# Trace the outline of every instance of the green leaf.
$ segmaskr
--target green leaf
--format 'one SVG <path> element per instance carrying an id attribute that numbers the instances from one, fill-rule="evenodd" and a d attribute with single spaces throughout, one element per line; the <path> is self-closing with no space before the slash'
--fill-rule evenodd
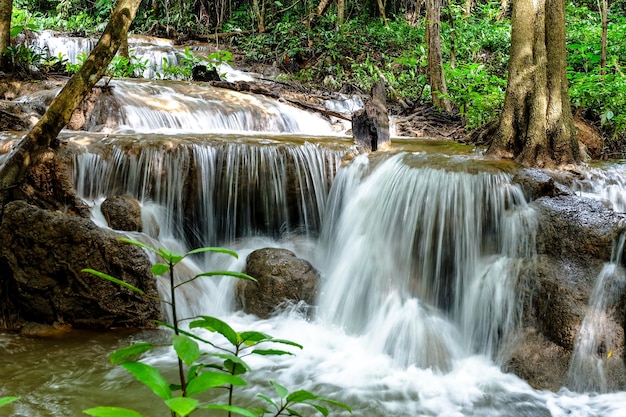
<path id="1" fill-rule="evenodd" d="M 8 404 L 18 400 L 19 398 L 20 397 L 12 396 L 6 396 L 8 397 L 4 397 L 0 398 L 0 407 L 4 406 Z"/>
<path id="2" fill-rule="evenodd" d="M 332 399 L 319 397 L 317 400 L 320 401 L 342 408 L 351 413 L 352 413 L 352 409 L 347 405 L 341 402 L 333 400 Z"/>
<path id="3" fill-rule="evenodd" d="M 171 399 L 172 397 L 172 392 L 169 387 L 168 383 L 160 373 L 158 369 L 149 365 L 144 364 L 140 362 L 125 362 L 120 365 L 132 374 L 141 382 L 147 386 L 158 396 L 164 400 Z"/>
<path id="4" fill-rule="evenodd" d="M 256 331 L 244 331 L 239 334 L 241 340 L 247 345 L 253 345 L 265 341 L 271 341 L 273 337 L 264 333 Z M 255 342 L 253 343 L 247 343 L 249 342 Z"/>
<path id="5" fill-rule="evenodd" d="M 287 396 L 286 401 L 289 403 L 303 403 L 301 402 L 317 399 L 320 397 L 308 391 L 304 390 L 299 390 L 292 393 Z"/>
<path id="6" fill-rule="evenodd" d="M 196 275 L 197 276 L 193 279 L 206 276 L 228 276 L 251 281 L 258 282 L 256 279 L 244 273 L 232 271 L 210 271 L 212 272 L 207 272 Z"/>
<path id="7" fill-rule="evenodd" d="M 157 251 L 158 254 L 169 263 L 174 264 L 179 263 L 183 258 L 184 260 L 184 256 L 168 250 L 163 248 L 159 248 Z"/>
<path id="8" fill-rule="evenodd" d="M 80 270 L 83 272 L 89 273 L 103 279 L 110 281 L 119 285 L 127 288 L 142 295 L 145 295 L 144 291 L 134 286 L 119 279 L 98 271 L 91 269 L 87 269 Z"/>
<path id="9" fill-rule="evenodd" d="M 136 357 L 150 350 L 154 347 L 152 344 L 145 342 L 141 342 L 119 349 L 112 353 L 109 357 L 110 363 L 115 364 L 120 363 Z"/>
<path id="10" fill-rule="evenodd" d="M 142 248 L 155 253 L 158 253 L 157 249 L 154 248 L 141 242 L 132 239 L 126 238 L 119 238 L 118 240 L 122 242 L 128 243 Z"/>
<path id="11" fill-rule="evenodd" d="M 317 404 L 313 404 L 309 403 L 308 405 L 312 406 L 313 407 L 317 410 L 325 417 L 327 417 L 329 413 L 328 409 L 325 407 Z"/>
<path id="12" fill-rule="evenodd" d="M 206 405 L 202 405 L 197 408 L 207 409 L 220 410 L 227 411 L 238 414 L 248 417 L 260 417 L 262 414 L 256 412 L 251 410 L 235 406 L 229 405 L 210 404 Z"/>
<path id="13" fill-rule="evenodd" d="M 220 387 L 226 384 L 237 386 L 243 386 L 247 385 L 247 382 L 238 377 L 223 373 L 207 371 L 199 375 L 187 384 L 187 395 L 190 396 L 200 393 L 212 388 Z"/>
<path id="14" fill-rule="evenodd" d="M 286 411 L 290 414 L 287 414 L 291 416 L 302 417 L 302 415 L 295 410 L 290 408 L 286 408 Z"/>
<path id="15" fill-rule="evenodd" d="M 303 346 L 295 342 L 289 340 L 281 339 L 271 339 L 269 342 L 282 344 L 296 347 L 300 349 L 303 349 Z"/>
<path id="16" fill-rule="evenodd" d="M 202 328 L 208 330 L 212 332 L 216 332 L 224 336 L 233 346 L 237 346 L 239 341 L 238 334 L 225 322 L 214 317 L 206 316 L 199 316 L 200 320 L 196 320 L 190 323 L 189 328 Z"/>
<path id="17" fill-rule="evenodd" d="M 269 404 L 273 406 L 276 410 L 279 410 L 279 406 L 269 397 L 262 394 L 257 394 L 258 397 L 264 400 Z"/>
<path id="18" fill-rule="evenodd" d="M 216 247 L 205 247 L 201 248 L 198 248 L 190 251 L 185 254 L 188 255 L 208 252 L 221 253 L 227 254 L 237 259 L 238 259 L 238 254 L 235 252 L 224 248 Z"/>
<path id="19" fill-rule="evenodd" d="M 293 355 L 293 353 L 291 352 L 281 350 L 271 349 L 256 349 L 252 351 L 253 354 L 257 354 L 263 356 L 270 356 L 289 355 Z"/>
<path id="20" fill-rule="evenodd" d="M 246 370 L 244 371 L 250 371 L 251 369 L 247 363 L 244 360 L 237 356 L 233 354 L 227 353 L 221 354 L 223 353 L 215 353 L 211 356 L 218 357 L 224 359 L 225 359 L 225 364 L 226 369 L 231 369 L 226 364 L 228 362 L 233 363 L 242 367 Z"/>
<path id="21" fill-rule="evenodd" d="M 179 358 L 188 366 L 195 362 L 201 355 L 198 343 L 188 337 L 184 335 L 173 335 L 173 346 Z"/>
<path id="22" fill-rule="evenodd" d="M 124 408 L 116 407 L 95 407 L 87 410 L 83 410 L 83 413 L 93 416 L 98 417 L 145 417 L 145 416 L 133 410 Z"/>
<path id="23" fill-rule="evenodd" d="M 235 375 L 241 375 L 247 372 L 248 370 L 250 370 L 243 366 L 239 363 L 234 362 L 229 359 L 225 361 L 223 365 L 225 370 L 227 370 L 230 374 Z"/>
<path id="24" fill-rule="evenodd" d="M 165 401 L 166 405 L 173 411 L 182 417 L 185 417 L 195 410 L 196 410 L 199 400 L 193 398 L 185 397 L 177 397 Z"/>
<path id="25" fill-rule="evenodd" d="M 288 395 L 288 391 L 287 388 L 273 381 L 270 381 L 270 383 L 274 388 L 279 397 L 279 398 L 284 399 Z"/>
<path id="26" fill-rule="evenodd" d="M 210 271 L 212 272 L 207 272 L 199 274 L 192 278 L 188 280 L 178 284 L 174 287 L 176 288 L 183 285 L 193 281 L 201 277 L 220 276 L 229 276 L 241 279 L 250 280 L 255 282 L 259 282 L 256 279 L 244 273 L 231 271 Z"/>
<path id="27" fill-rule="evenodd" d="M 152 266 L 151 270 L 154 275 L 157 276 L 163 275 L 164 273 L 168 272 L 170 268 L 169 265 L 164 264 L 160 263 L 156 263 Z"/>

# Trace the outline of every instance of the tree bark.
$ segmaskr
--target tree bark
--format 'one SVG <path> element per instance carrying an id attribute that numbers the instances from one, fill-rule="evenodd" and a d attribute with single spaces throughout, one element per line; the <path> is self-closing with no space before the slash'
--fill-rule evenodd
<path id="1" fill-rule="evenodd" d="M 432 99 L 434 105 L 449 113 L 453 110 L 450 102 L 447 97 L 447 88 L 445 78 L 443 73 L 440 30 L 441 14 L 442 4 L 441 0 L 426 0 L 426 19 L 427 21 L 426 34 L 428 50 L 428 65 L 427 69 L 430 82 Z"/>
<path id="2" fill-rule="evenodd" d="M 504 106 L 500 119 L 488 152 L 493 155 L 514 159 L 525 166 L 551 167 L 579 162 L 579 154 L 568 91 L 566 74 L 565 15 L 563 0 L 516 0 L 513 4 L 511 46 L 509 64 L 509 75 Z"/>
<path id="3" fill-rule="evenodd" d="M 73 112 L 103 75 L 119 48 L 121 41 L 128 31 L 141 0 L 118 0 L 117 4 L 105 29 L 98 42 L 79 71 L 71 77 L 58 95 L 52 102 L 46 112 L 39 121 L 14 149 L 0 171 L 0 206 L 4 206 L 12 197 L 13 192 L 23 179 L 28 168 L 38 162 L 40 158 L 53 143 L 61 130 L 69 121 Z"/>
<path id="4" fill-rule="evenodd" d="M 599 0 L 600 9 L 602 30 L 601 41 L 601 53 L 600 72 L 603 77 L 606 73 L 607 49 L 608 23 L 608 0 Z"/>
<path id="5" fill-rule="evenodd" d="M 0 54 L 4 51 L 11 45 L 10 40 L 10 30 L 11 22 L 12 6 L 13 0 L 0 0 Z M 8 70 L 8 63 L 4 56 L 0 55 L 0 69 Z"/>

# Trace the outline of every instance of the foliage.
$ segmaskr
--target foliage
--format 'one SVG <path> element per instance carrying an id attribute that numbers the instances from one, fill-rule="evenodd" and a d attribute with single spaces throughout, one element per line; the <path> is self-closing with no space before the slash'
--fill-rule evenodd
<path id="1" fill-rule="evenodd" d="M 20 398 L 18 397 L 12 396 L 8 396 L 6 397 L 0 397 L 0 407 L 2 407 L 13 402 L 18 400 Z"/>
<path id="2" fill-rule="evenodd" d="M 157 71 L 156 78 L 175 80 L 191 80 L 193 68 L 199 65 L 205 65 L 208 69 L 217 71 L 222 64 L 229 64 L 232 60 L 232 53 L 228 51 L 216 51 L 209 54 L 203 58 L 197 57 L 187 46 L 175 62 L 170 62 L 167 57 L 163 57 L 162 69 Z M 219 75 L 223 78 L 224 74 Z"/>
<path id="3" fill-rule="evenodd" d="M 174 416 L 185 417 L 198 410 L 221 410 L 227 412 L 229 416 L 233 413 L 249 417 L 258 417 L 266 415 L 279 416 L 284 415 L 299 416 L 296 406 L 310 406 L 326 417 L 329 413 L 328 405 L 336 406 L 351 412 L 348 406 L 333 400 L 320 397 L 306 390 L 300 390 L 289 393 L 287 389 L 274 381 L 270 381 L 278 397 L 278 402 L 261 393 L 258 397 L 265 402 L 264 406 L 249 408 L 238 407 L 233 404 L 234 387 L 248 385 L 243 376 L 252 370 L 243 359 L 250 355 L 272 356 L 293 354 L 289 351 L 276 348 L 275 344 L 302 349 L 299 344 L 288 340 L 278 339 L 257 331 L 236 331 L 220 319 L 208 316 L 198 316 L 189 323 L 188 330 L 180 329 L 176 306 L 176 289 L 197 279 L 214 276 L 226 276 L 255 281 L 255 279 L 243 273 L 228 271 L 218 271 L 202 273 L 185 281 L 176 283 L 174 268 L 188 256 L 205 252 L 222 253 L 237 257 L 236 253 L 226 249 L 209 247 L 196 249 L 181 255 L 162 248 L 157 249 L 134 240 L 123 238 L 122 241 L 139 246 L 158 255 L 164 262 L 155 263 L 151 269 L 155 276 L 169 274 L 170 300 L 160 300 L 171 307 L 173 324 L 159 323 L 173 331 L 171 346 L 177 354 L 178 360 L 179 379 L 177 383 L 169 383 L 157 368 L 134 359 L 153 349 L 155 345 L 145 342 L 139 342 L 110 354 L 110 363 L 119 364 L 160 398 Z M 100 417 L 114 416 L 121 417 L 142 417 L 140 413 L 131 409 L 116 407 L 96 407 L 83 411 L 88 415 Z M 228 392 L 228 404 L 217 404 L 204 401 L 196 397 L 216 388 L 226 388 Z M 90 269 L 84 271 L 144 295 L 141 289 L 109 275 Z M 192 329 L 200 329 L 206 332 L 219 334 L 222 338 L 221 343 L 203 338 Z M 211 346 L 213 351 L 203 352 L 202 346 Z"/>

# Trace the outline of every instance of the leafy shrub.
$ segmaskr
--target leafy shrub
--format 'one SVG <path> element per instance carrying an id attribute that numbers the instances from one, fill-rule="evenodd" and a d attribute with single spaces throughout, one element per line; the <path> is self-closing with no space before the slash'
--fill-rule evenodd
<path id="1" fill-rule="evenodd" d="M 257 281 L 246 274 L 232 271 L 218 271 L 203 273 L 180 283 L 175 283 L 174 268 L 190 255 L 208 252 L 221 253 L 237 257 L 237 253 L 221 248 L 201 248 L 180 255 L 162 248 L 157 249 L 124 237 L 121 241 L 139 246 L 158 255 L 165 262 L 153 264 L 152 271 L 155 276 L 167 274 L 169 278 L 170 301 L 160 300 L 170 306 L 173 318 L 173 324 L 159 323 L 173 332 L 171 345 L 178 357 L 179 381 L 170 384 L 161 374 L 158 368 L 133 359 L 153 349 L 155 345 L 145 342 L 139 342 L 114 352 L 110 357 L 111 363 L 119 364 L 160 397 L 173 416 L 185 417 L 198 410 L 220 410 L 249 417 L 260 417 L 266 415 L 279 416 L 283 415 L 296 416 L 302 415 L 293 407 L 300 406 L 312 407 L 324 416 L 329 416 L 327 405 L 337 406 L 351 412 L 348 406 L 333 400 L 320 397 L 306 390 L 299 390 L 291 393 L 283 386 L 274 381 L 270 381 L 278 397 L 277 401 L 265 395 L 257 396 L 266 403 L 265 407 L 243 408 L 233 404 L 233 391 L 235 387 L 248 385 L 242 377 L 252 369 L 243 359 L 250 354 L 265 356 L 292 355 L 289 351 L 278 349 L 271 345 L 281 345 L 302 348 L 299 344 L 288 340 L 278 339 L 257 331 L 237 332 L 226 323 L 214 317 L 198 316 L 189 323 L 189 331 L 180 329 L 176 306 L 176 289 L 194 280 L 214 276 L 226 276 Z M 83 411 L 89 415 L 99 417 L 142 417 L 139 413 L 131 409 L 119 407 L 96 407 Z M 228 391 L 228 404 L 220 404 L 203 402 L 195 397 L 213 389 L 226 387 Z M 144 295 L 142 290 L 116 278 L 90 269 L 84 271 Z M 192 332 L 191 329 L 201 329 L 221 335 L 225 341 L 224 345 L 207 340 Z M 213 347 L 214 351 L 202 352 L 200 344 Z"/>

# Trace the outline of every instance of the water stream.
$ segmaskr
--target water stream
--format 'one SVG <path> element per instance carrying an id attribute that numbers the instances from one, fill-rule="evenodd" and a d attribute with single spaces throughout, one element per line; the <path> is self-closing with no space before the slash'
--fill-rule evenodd
<path id="1" fill-rule="evenodd" d="M 186 83 L 165 87 L 151 81 L 114 82 L 123 109 L 112 117 L 111 128 L 90 133 L 65 131 L 62 136 L 83 146 L 74 161 L 74 179 L 78 192 L 92 207 L 94 222 L 107 227 L 98 207 L 107 196 L 126 193 L 136 197 L 142 207 L 145 232 L 131 235 L 181 252 L 200 246 L 225 246 L 240 253 L 238 261 L 221 255 L 201 256 L 186 262 L 179 278 L 203 271 L 224 269 L 243 270 L 246 256 L 256 248 L 283 247 L 310 261 L 321 273 L 322 284 L 316 305 L 308 310 L 297 304 L 264 321 L 236 310 L 231 278 L 198 280 L 179 293 L 180 316 L 217 315 L 239 330 L 253 329 L 301 343 L 305 348 L 292 357 L 252 358 L 253 384 L 237 393 L 243 406 L 254 402 L 256 393 L 272 394 L 266 382 L 272 379 L 292 389 L 307 389 L 349 404 L 358 417 L 474 416 L 497 417 L 625 417 L 626 392 L 602 393 L 601 374 L 597 383 L 568 387 L 556 393 L 536 390 L 514 375 L 500 371 L 499 361 L 506 338 L 519 325 L 520 307 L 516 288 L 521 261 L 535 252 L 536 217 L 519 187 L 511 182 L 511 166 L 480 160 L 469 147 L 429 142 L 395 140 L 393 153 L 354 156 L 353 144 L 343 136 L 330 136 L 324 125 L 255 96 L 233 95 Z M 166 335 L 161 331 L 95 333 L 77 331 L 57 339 L 33 339 L 11 334 L 0 334 L 1 395 L 20 395 L 21 400 L 1 410 L 2 415 L 37 417 L 80 416 L 83 409 L 98 405 L 130 406 L 147 415 L 167 415 L 150 392 L 119 367 L 108 365 L 107 353 L 136 340 L 162 340 Z M 614 264 L 601 274 L 591 303 L 599 310 L 606 308 L 602 294 L 611 282 L 623 285 L 623 275 Z M 145 360 L 174 375 L 175 355 L 165 348 L 151 352 Z M 590 376 L 582 364 L 583 374 L 571 374 L 574 382 Z M 236 111 L 243 102 L 259 110 Z M 580 358 L 588 349 L 579 343 Z"/>

